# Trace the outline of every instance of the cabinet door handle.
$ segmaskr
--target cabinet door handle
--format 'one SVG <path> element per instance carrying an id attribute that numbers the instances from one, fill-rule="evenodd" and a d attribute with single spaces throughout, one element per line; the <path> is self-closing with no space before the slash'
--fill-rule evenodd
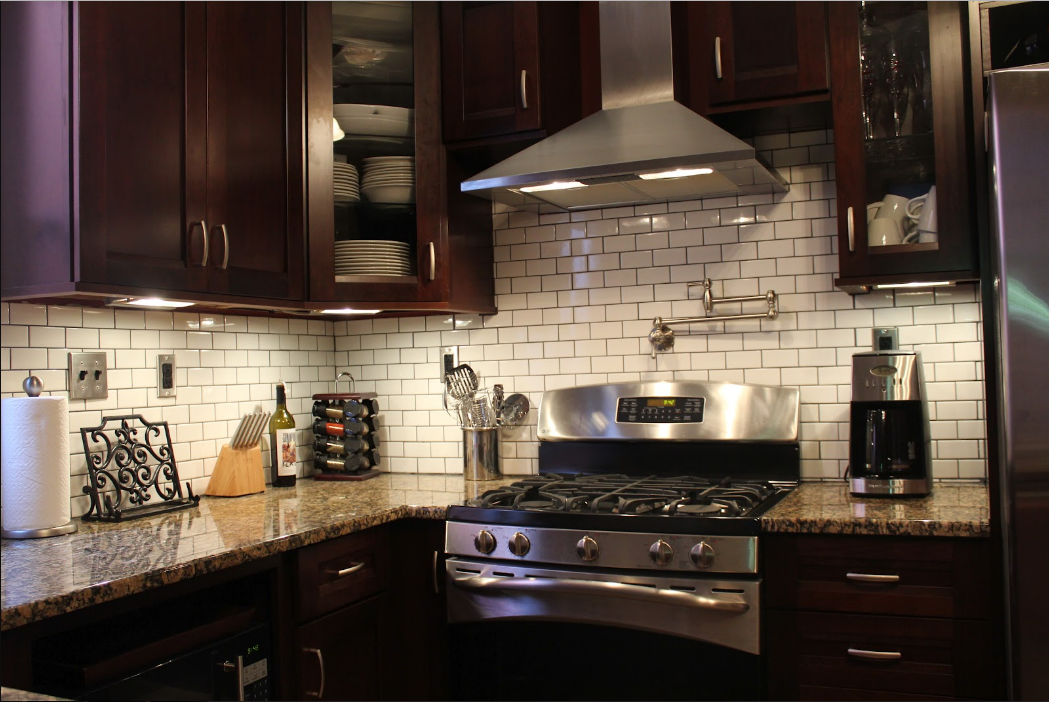
<path id="1" fill-rule="evenodd" d="M 429 250 L 429 280 L 431 281 L 435 280 L 436 270 L 436 262 L 435 245 L 433 242 L 429 242 L 428 246 Z"/>
<path id="2" fill-rule="evenodd" d="M 333 574 L 340 578 L 361 570 L 366 564 L 362 560 L 362 562 L 355 563 L 348 567 L 340 570 L 327 570 L 327 574 Z"/>
<path id="3" fill-rule="evenodd" d="M 714 45 L 714 54 L 716 78 L 719 80 L 723 79 L 722 59 L 721 50 L 721 37 L 716 35 Z"/>
<path id="4" fill-rule="evenodd" d="M 527 70 L 523 69 L 520 75 L 520 94 L 522 109 L 526 110 L 528 109 L 527 88 Z"/>
<path id="5" fill-rule="evenodd" d="M 849 206 L 847 210 L 847 229 L 849 252 L 855 252 L 855 243 L 854 220 L 853 207 Z"/>
<path id="6" fill-rule="evenodd" d="M 847 579 L 853 581 L 873 583 L 897 583 L 901 580 L 899 575 L 894 575 L 870 574 L 849 572 L 845 575 Z"/>
<path id="7" fill-rule="evenodd" d="M 325 669 L 322 651 L 318 648 L 305 648 L 303 652 L 312 653 L 316 656 L 320 671 L 320 676 L 319 689 L 315 692 L 307 692 L 304 694 L 308 697 L 314 697 L 319 699 L 323 696 L 325 684 Z"/>
<path id="8" fill-rule="evenodd" d="M 433 553 L 432 574 L 433 583 L 433 590 L 435 594 L 439 594 L 438 566 L 439 562 L 439 552 L 435 550 Z"/>
<path id="9" fill-rule="evenodd" d="M 203 254 L 200 266 L 206 268 L 209 256 L 209 231 L 208 226 L 205 220 L 201 220 L 199 223 L 201 227 L 203 238 Z"/>
<path id="10" fill-rule="evenodd" d="M 901 652 L 891 651 L 878 651 L 850 648 L 847 651 L 849 656 L 866 659 L 883 661 L 900 660 L 902 656 Z"/>
<path id="11" fill-rule="evenodd" d="M 219 225 L 222 232 L 224 244 L 224 248 L 223 261 L 221 267 L 222 270 L 226 270 L 228 265 L 229 255 L 229 239 L 226 225 L 224 223 Z"/>

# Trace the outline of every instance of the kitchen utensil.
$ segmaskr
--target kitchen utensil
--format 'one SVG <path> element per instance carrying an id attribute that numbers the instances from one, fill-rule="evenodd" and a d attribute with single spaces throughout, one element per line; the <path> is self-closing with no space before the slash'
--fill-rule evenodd
<path id="1" fill-rule="evenodd" d="M 495 384 L 493 387 L 492 404 L 492 409 L 497 426 L 502 424 L 502 409 L 504 401 L 504 387 L 500 384 Z"/>
<path id="2" fill-rule="evenodd" d="M 527 397 L 518 393 L 506 397 L 502 407 L 502 414 L 504 425 L 509 426 L 517 426 L 523 423 L 527 417 L 530 407 Z"/>
<path id="3" fill-rule="evenodd" d="M 269 419 L 272 413 L 260 411 L 244 415 L 228 444 L 222 447 L 213 472 L 205 491 L 205 495 L 231 497 L 257 493 L 265 491 L 265 482 L 259 440 L 264 430 L 268 428 Z"/>
<path id="4" fill-rule="evenodd" d="M 478 388 L 478 379 L 476 374 L 472 368 L 466 364 L 462 364 L 452 369 L 446 379 L 446 383 L 453 398 L 461 402 L 468 400 L 475 394 Z"/>

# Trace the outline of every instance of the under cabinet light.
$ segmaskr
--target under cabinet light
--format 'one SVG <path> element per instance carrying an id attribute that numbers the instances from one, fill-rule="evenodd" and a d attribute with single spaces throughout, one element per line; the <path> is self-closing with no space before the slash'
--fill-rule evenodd
<path id="1" fill-rule="evenodd" d="M 576 181 L 558 181 L 540 185 L 523 187 L 519 188 L 520 192 L 526 193 L 548 191 L 573 189 L 587 187 L 586 184 Z"/>
<path id="2" fill-rule="evenodd" d="M 883 284 L 876 284 L 872 286 L 875 289 L 915 288 L 919 288 L 939 286 L 952 286 L 956 283 L 949 281 L 936 281 L 934 282 L 917 282 L 905 283 Z"/>
<path id="3" fill-rule="evenodd" d="M 323 314 L 359 315 L 374 315 L 383 311 L 381 310 L 360 309 L 346 308 L 340 308 L 336 309 L 331 309 L 319 310 Z"/>
<path id="4" fill-rule="evenodd" d="M 645 180 L 650 180 L 674 178 L 681 178 L 699 175 L 707 175 L 715 172 L 710 168 L 696 168 L 694 169 L 682 169 L 653 173 L 639 174 L 639 178 Z"/>
<path id="5" fill-rule="evenodd" d="M 131 306 L 164 309 L 174 309 L 192 306 L 196 303 L 190 302 L 163 299 L 161 298 L 122 298 L 107 301 L 107 306 Z"/>

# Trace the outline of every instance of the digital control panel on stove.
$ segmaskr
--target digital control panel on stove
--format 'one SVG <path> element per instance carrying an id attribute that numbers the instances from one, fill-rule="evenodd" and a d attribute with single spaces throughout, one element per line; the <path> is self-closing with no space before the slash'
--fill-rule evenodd
<path id="1" fill-rule="evenodd" d="M 616 419 L 618 423 L 702 423 L 705 400 L 701 397 L 620 397 L 618 401 Z"/>

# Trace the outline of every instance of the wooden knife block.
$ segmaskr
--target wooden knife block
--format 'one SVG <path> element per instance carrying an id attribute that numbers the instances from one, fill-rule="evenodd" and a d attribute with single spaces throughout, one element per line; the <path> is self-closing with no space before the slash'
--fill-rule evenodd
<path id="1" fill-rule="evenodd" d="M 265 485 L 260 446 L 256 444 L 245 448 L 234 449 L 227 445 L 223 445 L 204 495 L 232 497 L 265 492 Z"/>

